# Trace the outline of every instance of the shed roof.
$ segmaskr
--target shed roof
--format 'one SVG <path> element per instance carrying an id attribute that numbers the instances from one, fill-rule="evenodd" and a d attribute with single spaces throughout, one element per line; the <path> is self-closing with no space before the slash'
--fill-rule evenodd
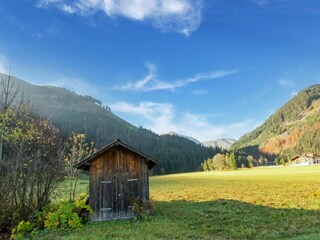
<path id="1" fill-rule="evenodd" d="M 294 161 L 300 158 L 316 158 L 319 156 L 316 154 L 305 154 L 301 155 L 297 155 L 290 159 L 292 160 L 290 161 Z"/>
<path id="2" fill-rule="evenodd" d="M 145 154 L 130 146 L 122 142 L 118 139 L 116 140 L 110 144 L 102 148 L 93 154 L 74 165 L 75 168 L 86 170 L 89 170 L 90 162 L 98 158 L 102 155 L 107 151 L 115 147 L 121 147 L 130 151 L 140 156 L 145 159 L 145 160 L 148 165 L 148 169 L 150 170 L 155 167 L 158 163 L 156 160 L 146 154 Z"/>
<path id="3" fill-rule="evenodd" d="M 299 155 L 294 156 L 292 159 L 291 157 L 291 161 L 294 161 L 300 158 L 302 156 Z"/>

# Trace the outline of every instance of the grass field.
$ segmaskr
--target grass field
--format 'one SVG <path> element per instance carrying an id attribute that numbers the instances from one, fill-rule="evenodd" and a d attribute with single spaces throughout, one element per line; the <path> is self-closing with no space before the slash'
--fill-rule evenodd
<path id="1" fill-rule="evenodd" d="M 149 219 L 137 222 L 119 220 L 106 222 L 91 223 L 81 229 L 70 231 L 61 231 L 45 235 L 44 239 L 289 239 L 293 240 L 320 239 L 320 165 L 310 167 L 294 167 L 262 168 L 225 172 L 205 172 L 181 174 L 153 177 L 150 178 L 150 196 L 155 203 L 156 209 L 154 215 Z M 87 182 L 83 180 L 80 186 L 85 190 Z"/>

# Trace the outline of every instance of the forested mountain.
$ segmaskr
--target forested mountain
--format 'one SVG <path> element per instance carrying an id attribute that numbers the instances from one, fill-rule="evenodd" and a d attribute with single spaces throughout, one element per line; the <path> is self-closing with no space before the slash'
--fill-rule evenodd
<path id="1" fill-rule="evenodd" d="M 320 154 L 320 85 L 315 85 L 303 90 L 266 120 L 263 124 L 253 131 L 241 137 L 239 141 L 232 145 L 232 149 L 239 150 L 257 157 L 262 154 L 274 158 L 278 156 L 287 161 L 296 154 L 313 153 Z"/>
<path id="2" fill-rule="evenodd" d="M 94 142 L 97 148 L 103 147 L 116 139 L 120 139 L 124 142 L 144 152 L 158 160 L 160 164 L 154 171 L 155 174 L 162 173 L 170 173 L 192 171 L 198 170 L 201 163 L 204 159 L 211 157 L 220 150 L 212 148 L 208 148 L 181 137 L 174 135 L 165 135 L 161 136 L 143 128 L 138 128 L 118 117 L 114 114 L 108 106 L 102 106 L 100 101 L 90 96 L 81 96 L 66 89 L 58 87 L 48 86 L 38 86 L 30 84 L 14 77 L 16 85 L 26 98 L 28 98 L 37 115 L 47 118 L 67 136 L 74 132 L 85 133 L 88 139 Z M 7 75 L 0 74 L 0 78 L 6 78 Z"/>

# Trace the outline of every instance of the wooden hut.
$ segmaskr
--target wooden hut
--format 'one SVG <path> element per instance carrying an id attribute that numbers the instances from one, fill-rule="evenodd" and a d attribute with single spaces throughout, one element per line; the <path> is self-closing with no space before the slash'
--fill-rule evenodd
<path id="1" fill-rule="evenodd" d="M 320 157 L 316 154 L 303 154 L 305 155 L 300 155 L 294 156 L 291 160 L 291 165 L 296 166 L 301 166 L 310 165 L 319 164 L 320 162 Z"/>
<path id="2" fill-rule="evenodd" d="M 90 175 L 89 196 L 89 205 L 94 210 L 94 214 L 91 217 L 92 220 L 104 220 L 128 218 L 132 218 L 132 208 L 134 200 L 139 198 L 145 201 L 149 200 L 149 175 L 148 171 L 157 165 L 157 162 L 149 156 L 118 140 L 116 140 L 87 158 L 76 164 L 75 167 L 79 169 L 88 170 Z"/>

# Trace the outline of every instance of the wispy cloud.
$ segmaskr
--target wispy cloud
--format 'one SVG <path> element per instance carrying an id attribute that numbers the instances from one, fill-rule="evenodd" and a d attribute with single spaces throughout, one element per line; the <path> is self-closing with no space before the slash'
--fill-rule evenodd
<path id="1" fill-rule="evenodd" d="M 279 85 L 286 87 L 291 87 L 291 88 L 295 87 L 295 83 L 294 82 L 287 79 L 280 79 L 277 81 Z"/>
<path id="2" fill-rule="evenodd" d="M 9 62 L 7 58 L 3 55 L 0 55 L 0 73 L 3 73 L 8 74 L 9 70 Z"/>
<path id="3" fill-rule="evenodd" d="M 37 32 L 38 33 L 34 33 L 31 35 L 33 39 L 37 42 L 41 40 L 43 38 L 44 34 Z"/>
<path id="4" fill-rule="evenodd" d="M 170 31 L 179 32 L 187 36 L 199 28 L 201 22 L 202 0 L 76 0 L 72 1 L 66 0 L 38 0 L 38 6 L 44 8 L 53 6 L 69 14 L 77 14 L 85 16 L 94 14 L 98 11 L 102 11 L 109 17 L 113 18 L 118 17 L 122 17 L 138 21 L 150 22 L 154 26 L 164 31 Z"/>
<path id="5" fill-rule="evenodd" d="M 123 91 L 141 91 L 143 92 L 159 90 L 170 90 L 172 91 L 176 89 L 193 83 L 220 78 L 236 73 L 239 70 L 233 70 L 229 71 L 221 70 L 211 72 L 202 74 L 198 74 L 192 77 L 178 80 L 170 82 L 166 81 L 159 80 L 157 73 L 157 69 L 154 64 L 148 63 L 146 66 L 148 71 L 146 75 L 141 79 L 135 82 L 128 82 L 122 85 L 117 85 L 113 87 L 113 89 Z"/>
<path id="6" fill-rule="evenodd" d="M 269 3 L 269 0 L 252 0 L 260 6 L 260 7 L 264 7 L 265 5 Z"/>
<path id="7" fill-rule="evenodd" d="M 44 38 L 44 37 L 48 37 L 57 38 L 61 36 L 62 34 L 59 28 L 60 23 L 56 21 L 54 22 L 48 26 L 43 31 L 39 32 L 35 32 L 31 34 L 32 38 L 37 42 Z"/>
<path id="8" fill-rule="evenodd" d="M 127 115 L 131 117 L 133 116 L 138 117 L 138 125 L 143 125 L 147 128 L 161 134 L 167 133 L 171 131 L 190 136 L 202 141 L 210 140 L 229 137 L 238 139 L 239 137 L 252 130 L 260 124 L 252 120 L 248 119 L 243 121 L 227 125 L 216 125 L 211 122 L 208 115 L 195 114 L 191 113 L 185 113 L 180 117 L 176 117 L 175 110 L 172 104 L 168 103 L 142 102 L 138 104 L 133 104 L 125 102 L 118 102 L 110 105 L 113 111 L 114 112 Z"/>

